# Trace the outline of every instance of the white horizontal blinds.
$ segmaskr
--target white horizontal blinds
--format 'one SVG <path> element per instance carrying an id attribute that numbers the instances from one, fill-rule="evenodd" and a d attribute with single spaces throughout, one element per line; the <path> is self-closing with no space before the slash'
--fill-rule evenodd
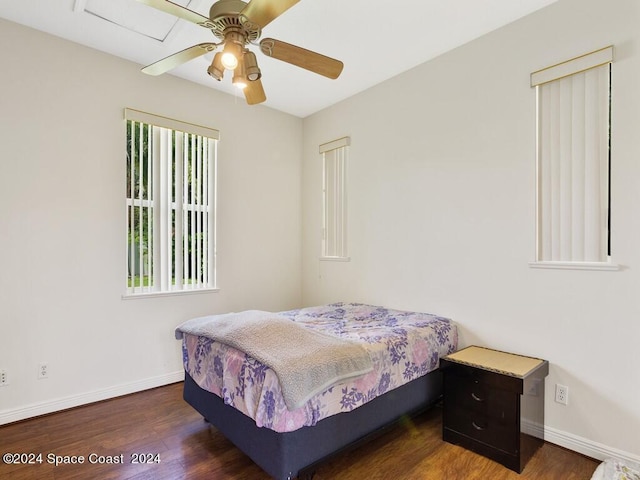
<path id="1" fill-rule="evenodd" d="M 162 125 L 183 126 L 181 130 L 132 120 L 127 117 L 127 129 L 130 161 L 128 190 L 137 193 L 138 198 L 128 198 L 128 256 L 129 268 L 128 291 L 132 293 L 163 292 L 198 289 L 215 287 L 215 199 L 217 131 L 160 117 L 157 122 Z M 153 115 L 127 109 L 124 114 L 150 121 L 156 119 Z M 137 255 L 146 259 L 139 261 L 141 268 L 131 269 L 132 259 Z M 207 133 L 213 137 L 204 136 L 200 133 Z"/>
<path id="2" fill-rule="evenodd" d="M 349 138 L 345 137 L 320 146 L 320 152 L 323 157 L 323 218 L 322 257 L 347 258 L 347 211 L 346 204 L 347 198 L 346 189 L 347 147 L 350 143 Z"/>
<path id="3" fill-rule="evenodd" d="M 532 82 L 543 79 L 545 83 L 537 84 L 538 108 L 538 234 L 537 261 L 550 262 L 604 262 L 608 261 L 609 171 L 609 131 L 610 63 L 583 69 L 589 56 L 579 57 L 580 72 L 569 74 L 565 63 L 532 75 Z M 559 67 L 560 78 L 554 78 L 552 69 Z M 603 51 L 598 51 L 597 64 L 601 63 Z"/>

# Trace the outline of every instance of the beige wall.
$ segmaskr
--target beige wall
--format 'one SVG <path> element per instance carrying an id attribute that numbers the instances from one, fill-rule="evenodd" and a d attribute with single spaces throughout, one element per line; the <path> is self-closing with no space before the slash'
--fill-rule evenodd
<path id="1" fill-rule="evenodd" d="M 335 301 L 361 301 L 407 309 L 425 310 L 453 318 L 460 324 L 462 345 L 478 344 L 549 359 L 551 365 L 546 394 L 546 438 L 597 457 L 620 451 L 631 458 L 640 459 L 640 350 L 637 343 L 640 336 L 640 143 L 640 4 L 635 0 L 563 0 L 304 120 L 303 211 L 303 298 L 306 305 Z M 611 44 L 615 45 L 616 60 L 613 66 L 612 200 L 614 261 L 624 266 L 619 272 L 542 270 L 530 268 L 535 246 L 535 91 L 528 86 L 530 72 Z M 347 135 L 351 136 L 348 190 L 350 263 L 320 262 L 321 163 L 317 145 Z M 569 386 L 569 406 L 552 401 L 556 382 Z"/>
<path id="2" fill-rule="evenodd" d="M 640 53 L 640 4 L 635 0 L 562 0 L 547 8 L 302 121 L 263 107 L 246 108 L 243 101 L 166 75 L 155 79 L 139 74 L 140 66 L 0 20 L 0 55 L 6 67 L 0 77 L 0 367 L 9 372 L 10 386 L 0 388 L 0 423 L 172 381 L 181 374 L 179 343 L 172 339 L 174 325 L 192 316 L 251 308 L 276 310 L 339 300 L 356 301 L 435 312 L 458 321 L 463 345 L 474 343 L 546 358 L 552 363 L 546 391 L 547 439 L 599 458 L 614 452 L 640 461 L 637 433 L 640 429 L 640 356 L 637 344 L 640 337 L 640 215 L 640 161 Z M 126 106 L 211 126 L 221 131 L 219 175 L 219 293 L 138 300 L 121 300 L 125 269 L 123 125 L 122 108 Z M 617 273 L 529 269 L 534 252 L 535 94 L 529 87 L 529 72 L 612 43 L 617 48 L 613 74 L 613 259 L 625 267 Z M 350 134 L 349 231 L 351 263 L 319 262 L 321 204 L 318 144 Z M 570 405 L 562 407 L 551 399 L 555 382 L 570 386 Z M 49 363 L 50 379 L 36 380 L 37 363 Z"/>
<path id="3" fill-rule="evenodd" d="M 300 305 L 300 185 L 302 120 L 264 107 L 247 107 L 243 100 L 170 76 L 150 77 L 141 74 L 137 65 L 0 19 L 0 57 L 4 63 L 0 80 L 0 368 L 8 371 L 10 385 L 0 389 L 0 423 L 180 379 L 181 371 L 180 343 L 173 338 L 173 327 L 192 316 L 252 308 L 279 310 Z M 125 147 L 124 106 L 219 129 L 218 262 L 219 293 L 130 300 L 122 300 L 125 278 Z M 38 362 L 49 363 L 49 379 L 36 379 Z"/>

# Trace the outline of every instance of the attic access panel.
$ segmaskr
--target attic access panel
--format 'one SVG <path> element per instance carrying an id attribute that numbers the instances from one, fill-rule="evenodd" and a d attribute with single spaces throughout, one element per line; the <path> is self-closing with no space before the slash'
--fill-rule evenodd
<path id="1" fill-rule="evenodd" d="M 145 36 L 152 38 L 161 42 L 165 41 L 168 36 L 178 22 L 178 18 L 132 0 L 76 0 L 76 11 L 80 10 L 104 20 Z M 196 0 L 171 0 L 175 3 L 185 7 L 193 6 Z"/>

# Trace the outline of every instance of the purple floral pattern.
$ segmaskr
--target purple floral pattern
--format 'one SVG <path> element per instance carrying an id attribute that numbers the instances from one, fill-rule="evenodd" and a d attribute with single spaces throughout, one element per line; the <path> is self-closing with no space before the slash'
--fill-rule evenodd
<path id="1" fill-rule="evenodd" d="M 228 404 L 254 419 L 257 425 L 281 432 L 293 431 L 302 427 L 315 425 L 319 420 L 341 412 L 349 411 L 381 395 L 437 368 L 439 357 L 453 352 L 457 349 L 458 339 L 457 328 L 451 320 L 426 313 L 402 311 L 355 303 L 340 303 L 294 310 L 279 313 L 310 328 L 363 343 L 368 350 L 375 369 L 368 374 L 336 384 L 312 398 L 304 406 L 292 411 L 288 410 L 283 399 L 278 379 L 272 370 L 240 351 L 221 343 L 185 334 L 183 342 L 183 367 L 202 388 L 219 396 Z"/>

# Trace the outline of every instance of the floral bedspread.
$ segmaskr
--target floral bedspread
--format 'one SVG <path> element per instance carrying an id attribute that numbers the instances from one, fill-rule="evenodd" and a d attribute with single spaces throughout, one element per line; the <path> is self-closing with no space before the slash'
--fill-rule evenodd
<path id="1" fill-rule="evenodd" d="M 256 424 L 280 432 L 294 431 L 304 426 L 312 426 L 322 419 L 341 412 L 350 411 L 382 394 L 430 372 L 438 367 L 440 357 L 456 351 L 458 341 L 457 328 L 451 320 L 425 313 L 394 310 L 370 305 L 339 303 L 278 313 L 308 327 L 360 342 L 368 349 L 374 366 L 373 372 L 336 384 L 312 398 L 303 406 L 292 411 L 288 410 L 283 399 L 277 376 L 272 370 L 244 353 L 226 345 L 207 338 L 185 334 L 183 341 L 183 358 L 184 368 L 200 387 L 219 396 L 228 404 L 255 420 Z"/>

